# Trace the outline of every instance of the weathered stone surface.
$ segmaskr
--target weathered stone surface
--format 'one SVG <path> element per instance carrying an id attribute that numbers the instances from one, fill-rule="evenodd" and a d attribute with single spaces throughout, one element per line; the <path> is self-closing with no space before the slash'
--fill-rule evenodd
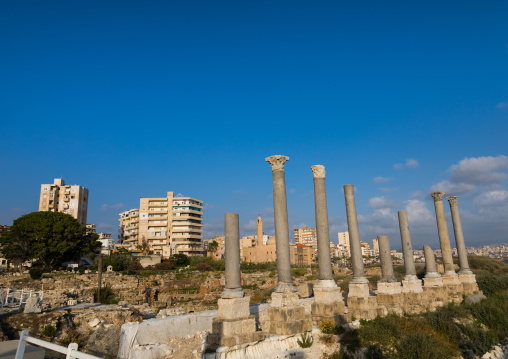
<path id="1" fill-rule="evenodd" d="M 347 302 L 348 310 L 348 314 L 357 319 L 364 319 L 368 320 L 373 319 L 378 316 L 378 306 L 377 297 L 373 296 L 367 297 L 349 297 L 348 295 Z"/>
<path id="2" fill-rule="evenodd" d="M 351 283 L 350 281 L 349 285 L 349 289 L 348 298 L 353 297 L 363 297 L 365 298 L 370 296 L 368 283 Z"/>
<path id="3" fill-rule="evenodd" d="M 241 319 L 229 319 L 213 318 L 212 325 L 212 333 L 218 335 L 222 337 L 229 337 L 253 332 L 257 331 L 256 330 L 255 316 L 251 316 Z"/>
<path id="4" fill-rule="evenodd" d="M 226 299 L 222 298 L 218 300 L 218 319 L 239 319 L 249 317 L 250 313 L 249 306 L 250 301 L 250 297 L 244 297 L 242 298 L 230 298 Z"/>
<path id="5" fill-rule="evenodd" d="M 384 282 L 378 281 L 377 286 L 378 296 L 381 294 L 400 294 L 402 291 L 401 283 L 397 282 Z"/>
<path id="6" fill-rule="evenodd" d="M 108 357 L 113 358 L 117 357 L 120 339 L 120 329 L 118 326 L 110 325 L 100 325 L 98 329 L 91 335 L 85 347 L 85 349 L 91 354 L 102 358 L 106 358 Z"/>
<path id="7" fill-rule="evenodd" d="M 301 284 L 297 287 L 298 291 L 297 293 L 300 298 L 308 298 L 312 297 L 313 293 L 313 285 L 314 284 L 306 282 L 308 283 L 303 283 Z"/>
<path id="8" fill-rule="evenodd" d="M 24 310 L 24 313 L 41 313 L 42 311 L 42 304 L 39 299 L 38 297 L 29 297 L 31 298 L 27 298 Z"/>
<path id="9" fill-rule="evenodd" d="M 422 281 L 418 279 L 414 280 L 413 279 L 409 280 L 402 280 L 402 292 L 405 293 L 419 293 L 423 292 L 422 283 Z"/>
<path id="10" fill-rule="evenodd" d="M 300 304 L 298 296 L 296 293 L 292 293 L 288 291 L 287 291 L 283 293 L 274 292 L 271 297 L 272 299 L 271 306 L 272 308 L 281 307 L 286 307 L 299 306 Z"/>
<path id="11" fill-rule="evenodd" d="M 486 297 L 483 293 L 479 293 L 479 294 L 472 295 L 466 298 L 465 301 L 466 303 L 471 304 L 475 304 L 481 302 L 481 300 L 486 299 Z"/>

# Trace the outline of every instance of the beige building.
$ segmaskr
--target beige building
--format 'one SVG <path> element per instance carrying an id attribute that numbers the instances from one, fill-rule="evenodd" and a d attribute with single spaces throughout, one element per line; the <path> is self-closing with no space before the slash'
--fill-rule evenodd
<path id="1" fill-rule="evenodd" d="M 202 201 L 189 197 L 184 197 L 174 196 L 174 192 L 167 192 L 167 197 L 149 198 L 140 198 L 139 219 L 139 231 L 138 242 L 142 244 L 145 240 L 149 246 L 150 253 L 157 254 L 167 257 L 180 253 L 190 256 L 197 256 L 203 254 L 202 234 L 203 206 Z"/>
<path id="2" fill-rule="evenodd" d="M 65 185 L 64 179 L 58 178 L 60 179 L 54 179 L 54 184 L 42 184 L 41 187 L 39 211 L 44 211 L 59 212 L 71 215 L 75 218 L 84 226 L 86 225 L 87 217 L 88 195 L 88 189 L 85 188 L 78 185 Z"/>
<path id="3" fill-rule="evenodd" d="M 347 257 L 351 257 L 350 249 L 349 234 L 348 232 L 339 232 L 338 235 L 338 242 L 339 246 L 343 246 L 342 247 L 345 251 L 345 256 Z"/>
<path id="4" fill-rule="evenodd" d="M 317 244 L 317 239 L 316 230 L 313 228 L 303 227 L 299 229 L 294 229 L 294 233 L 295 241 L 296 244 L 301 244 L 309 246 L 316 246 Z"/>
<path id="5" fill-rule="evenodd" d="M 225 237 L 226 236 L 223 235 L 219 236 L 215 236 L 212 238 L 203 240 L 204 247 L 206 251 L 207 255 L 207 257 L 210 257 L 216 260 L 219 260 L 224 259 L 225 251 Z M 214 240 L 218 244 L 217 248 L 214 252 L 210 250 L 211 244 Z"/>
<path id="6" fill-rule="evenodd" d="M 139 209 L 136 208 L 120 213 L 119 224 L 119 234 L 118 236 L 121 244 L 117 246 L 129 249 L 136 249 L 136 246 L 140 244 L 138 239 L 139 237 Z"/>
<path id="7" fill-rule="evenodd" d="M 372 253 L 373 251 L 373 256 L 376 257 L 379 255 L 379 242 L 377 238 L 375 238 L 372 240 L 373 244 L 373 248 Z"/>
<path id="8" fill-rule="evenodd" d="M 362 256 L 366 257 L 370 257 L 371 255 L 371 251 L 370 244 L 367 242 L 363 242 L 362 240 L 361 245 Z"/>

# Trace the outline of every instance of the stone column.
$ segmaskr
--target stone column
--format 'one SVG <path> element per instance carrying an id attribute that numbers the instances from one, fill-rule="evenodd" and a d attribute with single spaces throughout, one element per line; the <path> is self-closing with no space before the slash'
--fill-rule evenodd
<path id="1" fill-rule="evenodd" d="M 434 251 L 433 251 L 429 245 L 424 245 L 425 267 L 426 272 L 425 277 L 426 278 L 439 278 L 440 276 L 438 273 L 436 264 Z"/>
<path id="2" fill-rule="evenodd" d="M 437 224 L 438 232 L 440 243 L 441 250 L 444 266 L 444 276 L 457 276 L 457 275 L 454 269 L 453 260 L 450 241 L 447 227 L 445 214 L 442 200 L 445 193 L 443 192 L 434 192 L 430 194 L 434 200 L 435 209 Z"/>
<path id="3" fill-rule="evenodd" d="M 241 286 L 240 255 L 240 250 L 239 219 L 239 214 L 225 213 L 225 288 L 221 295 L 222 298 L 242 298 L 245 294 Z"/>
<path id="4" fill-rule="evenodd" d="M 348 228 L 350 244 L 351 257 L 353 273 L 353 279 L 350 283 L 356 284 L 357 283 L 368 283 L 367 279 L 364 275 L 364 267 L 361 249 L 361 246 L 357 216 L 354 195 L 354 185 L 348 184 L 343 187 L 344 189 L 345 200 L 347 216 Z"/>
<path id="5" fill-rule="evenodd" d="M 398 213 L 399 225 L 402 245 L 404 261 L 405 269 L 406 272 L 404 280 L 417 280 L 416 271 L 414 261 L 413 252 L 409 228 L 407 216 L 407 212 L 401 209 Z"/>
<path id="6" fill-rule="evenodd" d="M 315 203 L 316 229 L 317 235 L 318 260 L 319 274 L 320 283 L 324 281 L 328 282 L 326 286 L 332 286 L 336 287 L 336 284 L 333 280 L 333 273 L 331 263 L 329 230 L 327 206 L 325 178 L 325 168 L 321 165 L 316 165 L 311 167 L 313 172 Z M 325 283 L 321 283 L 320 284 L 325 285 Z"/>
<path id="7" fill-rule="evenodd" d="M 466 249 L 464 239 L 458 206 L 457 204 L 458 198 L 457 196 L 445 197 L 449 202 L 451 213 L 456 244 L 458 253 L 460 270 L 459 269 L 459 274 L 473 274 L 469 268 Z"/>
<path id="8" fill-rule="evenodd" d="M 388 236 L 377 236 L 378 241 L 379 245 L 380 259 L 382 275 L 380 282 L 388 282 L 386 283 L 398 282 L 394 275 L 391 255 L 390 251 L 389 238 Z"/>
<path id="9" fill-rule="evenodd" d="M 277 264 L 278 282 L 274 292 L 283 292 L 285 287 L 289 287 L 292 291 L 296 291 L 292 283 L 289 240 L 289 233 L 285 178 L 284 165 L 286 161 L 289 161 L 289 157 L 278 155 L 265 158 L 265 160 L 272 166 L 273 187 L 274 215 Z"/>

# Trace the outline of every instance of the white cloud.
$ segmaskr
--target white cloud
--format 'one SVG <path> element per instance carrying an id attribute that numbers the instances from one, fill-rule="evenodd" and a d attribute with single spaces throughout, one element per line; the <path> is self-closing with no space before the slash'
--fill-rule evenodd
<path id="1" fill-rule="evenodd" d="M 475 187 L 474 185 L 465 183 L 453 183 L 447 180 L 444 180 L 434 185 L 430 188 L 430 192 L 434 192 L 457 193 L 461 193 L 470 191 L 474 189 Z"/>
<path id="2" fill-rule="evenodd" d="M 456 165 L 452 165 L 450 169 L 450 180 L 455 183 L 480 184 L 498 183 L 504 181 L 508 176 L 502 171 L 508 169 L 508 157 L 503 155 L 494 157 L 493 156 L 465 158 Z"/>
<path id="3" fill-rule="evenodd" d="M 291 194 L 293 194 L 297 192 L 296 189 L 292 188 L 289 190 L 290 195 Z"/>
<path id="4" fill-rule="evenodd" d="M 424 193 L 420 191 L 416 191 L 411 194 L 411 199 L 419 199 L 424 197 Z"/>
<path id="5" fill-rule="evenodd" d="M 434 221 L 434 217 L 431 211 L 427 207 L 426 202 L 416 199 L 412 199 L 404 202 L 404 209 L 406 210 L 408 217 L 408 221 L 411 229 L 412 224 L 416 227 L 421 227 L 432 226 L 432 222 Z"/>
<path id="6" fill-rule="evenodd" d="M 104 204 L 101 206 L 101 210 L 105 211 L 110 210 L 118 210 L 124 207 L 124 204 L 120 202 L 120 203 L 112 205 Z"/>
<path id="7" fill-rule="evenodd" d="M 375 183 L 385 183 L 389 182 L 394 178 L 390 178 L 378 176 L 373 179 Z"/>
<path id="8" fill-rule="evenodd" d="M 394 168 L 400 170 L 406 168 L 418 168 L 419 166 L 419 162 L 418 160 L 409 158 L 410 159 L 406 159 L 405 164 L 399 163 L 393 165 Z"/>
<path id="9" fill-rule="evenodd" d="M 495 107 L 498 109 L 501 109 L 506 107 L 508 106 L 508 102 L 502 102 L 498 103 Z"/>
<path id="10" fill-rule="evenodd" d="M 376 209 L 389 208 L 393 208 L 397 206 L 397 203 L 388 199 L 383 196 L 379 197 L 374 197 L 370 199 L 368 204 L 371 208 Z"/>
<path id="11" fill-rule="evenodd" d="M 508 191 L 504 190 L 495 190 L 493 191 L 488 191 L 481 194 L 475 198 L 474 203 L 480 206 L 491 206 L 496 207 L 508 205 Z"/>
<path id="12" fill-rule="evenodd" d="M 418 168 L 419 166 L 419 162 L 415 159 L 407 159 L 406 162 L 405 166 L 409 168 Z"/>

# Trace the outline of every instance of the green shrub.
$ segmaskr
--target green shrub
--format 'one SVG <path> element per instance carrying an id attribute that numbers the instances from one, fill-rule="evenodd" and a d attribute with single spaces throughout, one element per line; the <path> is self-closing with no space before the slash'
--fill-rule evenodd
<path id="1" fill-rule="evenodd" d="M 484 294 L 488 296 L 502 291 L 508 289 L 508 276 L 500 276 L 495 274 L 487 273 L 489 274 L 478 275 L 476 278 L 479 289 L 483 291 Z"/>
<path id="2" fill-rule="evenodd" d="M 223 260 L 216 260 L 210 257 L 191 257 L 190 260 L 190 265 L 192 269 L 192 267 L 196 267 L 201 263 L 205 263 L 211 266 L 216 271 L 224 271 L 225 269 L 225 261 Z"/>
<path id="3" fill-rule="evenodd" d="M 37 280 L 41 279 L 41 278 L 43 274 L 43 270 L 39 268 L 30 268 L 29 270 L 29 274 L 32 280 Z"/>
<path id="4" fill-rule="evenodd" d="M 139 261 L 135 260 L 136 261 L 133 261 L 129 264 L 128 269 L 130 271 L 138 271 L 143 270 L 143 268 Z"/>
<path id="5" fill-rule="evenodd" d="M 190 260 L 188 256 L 184 254 L 176 254 L 171 257 L 171 259 L 176 267 L 183 267 L 189 265 L 190 265 Z"/>
<path id="6" fill-rule="evenodd" d="M 292 267 L 291 272 L 294 277 L 299 277 L 303 276 L 307 274 L 307 269 L 305 268 L 301 268 L 301 267 L 299 268 L 293 268 Z"/>
<path id="7" fill-rule="evenodd" d="M 205 272 L 214 271 L 214 269 L 210 264 L 206 263 L 200 263 L 196 266 L 196 270 L 201 272 Z"/>
<path id="8" fill-rule="evenodd" d="M 172 270 L 176 267 L 173 261 L 171 260 L 167 260 L 163 261 L 161 263 L 155 264 L 154 269 L 159 270 Z"/>
<path id="9" fill-rule="evenodd" d="M 399 359 L 433 359 L 437 358 L 444 359 L 456 357 L 456 353 L 453 349 L 446 345 L 442 347 L 442 342 L 438 340 L 435 336 L 421 332 L 413 332 L 405 336 L 397 343 L 396 347 Z"/>
<path id="10" fill-rule="evenodd" d="M 105 286 L 101 288 L 100 303 L 105 304 L 115 304 L 119 302 L 116 298 L 111 286 Z M 96 287 L 93 291 L 94 302 L 97 303 L 98 301 L 98 291 Z"/>
<path id="11" fill-rule="evenodd" d="M 113 271 L 120 272 L 128 269 L 129 266 L 133 259 L 132 255 L 128 254 L 113 254 L 110 256 L 104 256 L 103 259 L 103 270 L 105 271 L 109 265 L 111 265 L 113 270 Z"/>
<path id="12" fill-rule="evenodd" d="M 333 320 L 323 320 L 319 325 L 320 328 L 322 333 L 325 334 L 338 334 L 339 330 L 337 325 L 336 324 Z"/>
<path id="13" fill-rule="evenodd" d="M 313 340 L 311 335 L 307 332 L 301 334 L 299 339 L 297 339 L 297 341 L 298 345 L 302 348 L 310 348 L 313 344 Z"/>
<path id="14" fill-rule="evenodd" d="M 51 325 L 46 325 L 48 326 L 45 326 L 41 333 L 41 335 L 51 338 L 55 335 L 56 331 L 56 328 Z"/>

